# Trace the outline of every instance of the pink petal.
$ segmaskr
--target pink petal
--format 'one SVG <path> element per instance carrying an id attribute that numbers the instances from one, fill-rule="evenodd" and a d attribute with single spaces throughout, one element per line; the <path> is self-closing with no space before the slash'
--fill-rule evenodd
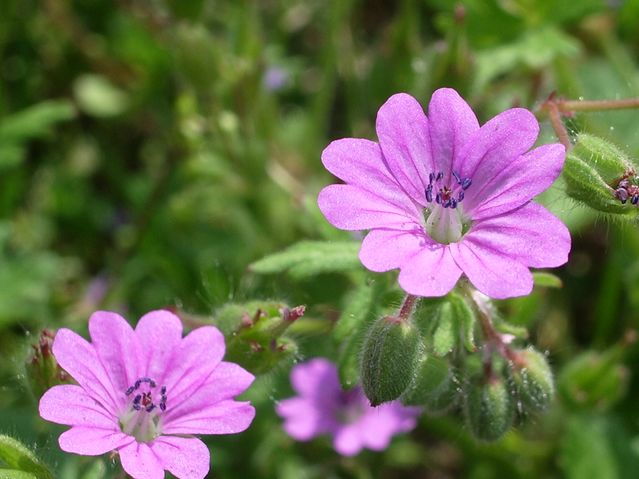
<path id="1" fill-rule="evenodd" d="M 373 194 L 390 203 L 408 211 L 414 210 L 414 206 L 410 198 L 398 184 L 387 168 L 378 144 L 368 140 L 347 138 L 331 142 L 322 154 L 322 161 L 327 170 L 347 183 Z"/>
<path id="2" fill-rule="evenodd" d="M 291 372 L 291 382 L 294 390 L 302 396 L 312 398 L 322 395 L 333 396 L 342 391 L 336 366 L 328 360 L 321 358 L 316 358 L 306 362 L 295 365 Z"/>
<path id="3" fill-rule="evenodd" d="M 239 402 L 231 400 L 224 400 L 211 405 L 200 408 L 179 416 L 166 414 L 165 418 L 166 422 L 162 428 L 163 434 L 232 434 L 241 432 L 247 429 L 251 423 L 255 415 L 255 409 L 251 406 L 249 402 Z"/>
<path id="4" fill-rule="evenodd" d="M 545 267 L 556 267 L 566 263 L 571 246 L 570 233 L 564 224 L 542 206 L 532 202 L 516 210 L 503 215 L 478 222 L 465 237 L 475 240 L 484 245 L 488 245 L 505 256 L 512 258 L 526 266 L 538 268 Z"/>
<path id="5" fill-rule="evenodd" d="M 121 462 L 125 472 L 135 479 L 163 479 L 165 476 L 164 469 L 161 460 L 156 455 L 148 444 L 133 442 L 119 450 Z"/>
<path id="6" fill-rule="evenodd" d="M 224 337 L 218 329 L 212 326 L 204 326 L 194 330 L 181 341 L 178 349 L 173 355 L 167 367 L 166 376 L 158 380 L 158 384 L 166 386 L 170 400 L 174 406 L 183 399 L 196 392 L 201 385 L 205 383 L 209 376 L 219 364 L 225 352 L 225 342 Z"/>
<path id="7" fill-rule="evenodd" d="M 378 112 L 376 126 L 379 142 L 388 168 L 399 184 L 414 200 L 421 204 L 425 204 L 425 187 L 428 183 L 428 175 L 433 169 L 429 133 L 429 123 L 420 104 L 411 96 L 404 93 L 391 96 Z"/>
<path id="8" fill-rule="evenodd" d="M 140 358 L 139 345 L 130 324 L 118 314 L 111 312 L 99 311 L 92 314 L 89 320 L 89 330 L 93 345 L 116 390 L 116 397 L 124 397 L 125 391 L 144 373 L 140 368 Z"/>
<path id="9" fill-rule="evenodd" d="M 399 226 L 407 224 L 419 216 L 415 206 L 410 209 L 396 206 L 378 195 L 350 185 L 331 185 L 322 189 L 318 197 L 318 206 L 329 222 L 336 227 L 345 230 L 360 230 L 373 228 Z"/>
<path id="10" fill-rule="evenodd" d="M 383 272 L 398 268 L 417 252 L 433 242 L 424 233 L 422 227 L 415 224 L 414 230 L 400 230 L 378 229 L 370 231 L 364 239 L 360 248 L 359 257 L 363 265 L 368 269 L 375 272 Z"/>
<path id="11" fill-rule="evenodd" d="M 475 220 L 498 215 L 517 208 L 548 188 L 561 173 L 565 157 L 565 147 L 560 144 L 548 144 L 537 148 L 524 155 L 518 157 L 491 180 L 475 189 L 470 188 L 464 202 L 464 210 Z"/>
<path id="12" fill-rule="evenodd" d="M 144 376 L 157 379 L 164 375 L 173 353 L 178 350 L 182 337 L 182 324 L 179 318 L 174 314 L 166 310 L 150 311 L 139 320 L 135 330 L 135 334 L 140 344 L 142 355 L 145 361 L 141 370 L 145 371 Z"/>
<path id="13" fill-rule="evenodd" d="M 60 447 L 63 451 L 82 455 L 93 456 L 101 455 L 111 451 L 117 450 L 131 443 L 134 443 L 134 438 L 126 435 L 119 431 L 110 430 L 91 427 L 75 426 L 60 435 L 59 440 Z"/>
<path id="14" fill-rule="evenodd" d="M 453 259 L 448 246 L 444 245 L 432 245 L 423 248 L 401 265 L 401 269 L 398 280 L 400 285 L 407 293 L 420 296 L 442 296 L 450 292 L 457 282 L 462 272 Z"/>
<path id="15" fill-rule="evenodd" d="M 86 393 L 80 386 L 72 385 L 59 385 L 51 388 L 41 397 L 39 404 L 39 412 L 41 417 L 46 420 L 60 424 L 75 426 L 85 426 L 120 431 L 115 416 L 108 412 L 101 404 Z"/>
<path id="16" fill-rule="evenodd" d="M 102 404 L 111 414 L 115 415 L 119 407 L 120 400 L 114 389 L 108 376 L 99 359 L 93 346 L 77 334 L 63 327 L 56 334 L 53 346 L 53 353 L 57 361 L 63 369 L 69 373 L 87 393 Z"/>
<path id="17" fill-rule="evenodd" d="M 528 151 L 535 143 L 539 130 L 539 125 L 535 117 L 530 111 L 520 108 L 514 108 L 501 113 L 486 123 L 469 138 L 460 154 L 460 162 L 459 173 L 461 177 L 468 177 L 472 179 L 472 184 L 466 191 L 467 198 L 471 197 L 475 190 L 481 189 L 483 185 L 487 184 L 521 155 Z"/>
<path id="18" fill-rule="evenodd" d="M 221 362 L 207 378 L 205 383 L 198 387 L 198 389 L 191 394 L 187 394 L 182 398 L 173 398 L 169 389 L 168 392 L 170 396 L 167 403 L 168 407 L 166 415 L 167 421 L 173 418 L 182 416 L 215 404 L 223 400 L 230 399 L 244 392 L 251 384 L 255 378 L 254 376 L 236 364 L 225 362 Z"/>
<path id="19" fill-rule="evenodd" d="M 363 447 L 363 441 L 360 436 L 359 425 L 357 422 L 349 425 L 346 425 L 337 431 L 334 437 L 333 444 L 334 449 L 343 456 L 353 456 L 359 453 Z"/>
<path id="20" fill-rule="evenodd" d="M 394 403 L 388 403 L 370 410 L 365 416 L 361 418 L 360 423 L 365 446 L 373 450 L 380 451 L 387 448 L 393 436 L 410 430 L 414 428 L 417 422 L 416 418 L 421 411 L 417 408 L 411 408 L 405 407 L 395 401 Z"/>
<path id="21" fill-rule="evenodd" d="M 451 169 L 455 170 L 459 168 L 460 160 L 460 153 L 472 134 L 479 130 L 479 125 L 476 117 L 471 108 L 455 90 L 448 88 L 442 88 L 434 91 L 429 104 L 428 112 L 430 131 L 430 141 L 434 166 L 432 172 L 442 171 L 447 176 Z M 445 182 L 449 184 L 450 178 L 445 178 Z"/>
<path id="22" fill-rule="evenodd" d="M 210 456 L 208 448 L 203 442 L 196 438 L 190 438 L 162 436 L 156 439 L 150 446 L 153 451 L 162 463 L 163 467 L 179 479 L 204 479 L 210 470 Z"/>
<path id="23" fill-rule="evenodd" d="M 533 281 L 529 269 L 514 258 L 503 254 L 495 250 L 489 245 L 477 238 L 473 238 L 469 233 L 460 243 L 451 244 L 451 251 L 456 262 L 471 282 L 478 290 L 492 298 L 499 299 L 527 295 L 532 291 Z"/>
<path id="24" fill-rule="evenodd" d="M 337 426 L 329 415 L 332 411 L 326 411 L 319 409 L 315 403 L 309 399 L 298 397 L 283 400 L 277 404 L 276 411 L 279 416 L 285 419 L 283 427 L 287 434 L 297 440 L 306 441 L 332 430 Z"/>

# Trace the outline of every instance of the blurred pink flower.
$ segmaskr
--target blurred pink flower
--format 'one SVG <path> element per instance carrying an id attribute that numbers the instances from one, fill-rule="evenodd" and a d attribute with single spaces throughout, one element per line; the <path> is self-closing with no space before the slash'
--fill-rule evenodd
<path id="1" fill-rule="evenodd" d="M 363 447 L 378 451 L 385 450 L 394 435 L 414 429 L 417 417 L 420 413 L 420 408 L 402 406 L 398 401 L 386 403 L 378 407 L 372 407 L 359 386 L 345 392 L 341 389 L 336 368 L 329 360 L 318 358 L 295 366 L 291 373 L 291 384 L 299 396 L 281 401 L 277 407 L 277 413 L 284 418 L 284 429 L 293 438 L 304 442 L 324 433 L 333 436 L 333 446 L 338 453 L 345 456 L 356 455 Z"/>
<path id="2" fill-rule="evenodd" d="M 248 388 L 254 377 L 236 364 L 221 361 L 225 351 L 224 337 L 214 326 L 199 327 L 182 339 L 182 322 L 172 313 L 163 310 L 150 312 L 141 318 L 135 330 L 118 314 L 100 311 L 93 314 L 88 322 L 92 344 L 70 330 L 59 329 L 53 345 L 53 353 L 60 365 L 74 378 L 78 385 L 59 385 L 48 390 L 40 400 L 40 415 L 46 420 L 73 427 L 59 437 L 60 448 L 67 452 L 90 456 L 116 451 L 126 472 L 135 479 L 162 479 L 166 469 L 179 479 L 203 479 L 209 471 L 209 449 L 193 434 L 229 434 L 241 432 L 251 424 L 255 414 L 254 408 L 247 402 L 237 402 L 232 398 Z"/>
<path id="3" fill-rule="evenodd" d="M 379 142 L 350 138 L 334 141 L 322 153 L 324 167 L 347 184 L 331 185 L 321 191 L 318 200 L 320 209 L 331 224 L 343 230 L 371 230 L 363 241 L 359 256 L 364 266 L 373 271 L 382 272 L 400 268 L 399 284 L 408 293 L 421 296 L 443 296 L 453 288 L 463 273 L 478 290 L 493 298 L 504 298 L 529 294 L 534 283 L 529 268 L 556 267 L 566 263 L 570 247 L 570 235 L 563 223 L 541 206 L 532 202 L 532 198 L 548 188 L 561 172 L 566 150 L 561 144 L 549 144 L 530 150 L 538 137 L 539 125 L 533 114 L 526 109 L 516 108 L 502 112 L 481 127 L 469 105 L 453 89 L 439 89 L 432 94 L 427 117 L 415 98 L 402 93 L 393 96 L 379 109 L 376 126 Z"/>

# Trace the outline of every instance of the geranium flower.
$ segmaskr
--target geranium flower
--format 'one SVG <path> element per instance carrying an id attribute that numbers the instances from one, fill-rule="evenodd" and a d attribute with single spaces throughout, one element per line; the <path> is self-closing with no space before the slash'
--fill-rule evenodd
<path id="1" fill-rule="evenodd" d="M 291 384 L 299 396 L 281 401 L 277 406 L 277 413 L 285 419 L 284 428 L 287 433 L 296 440 L 307 441 L 320 435 L 327 434 L 333 436 L 333 448 L 342 455 L 349 456 L 357 454 L 363 448 L 379 451 L 386 449 L 394 435 L 414 429 L 420 409 L 415 407 L 406 407 L 397 401 L 389 402 L 377 407 L 371 407 L 360 386 L 346 391 L 341 389 L 336 367 L 326 359 L 317 358 L 297 365 L 291 371 Z"/>
<path id="2" fill-rule="evenodd" d="M 363 241 L 359 256 L 364 266 L 373 271 L 382 272 L 400 268 L 399 283 L 407 293 L 422 296 L 443 296 L 453 288 L 463 273 L 478 290 L 493 298 L 502 298 L 525 295 L 531 292 L 533 282 L 529 267 L 556 267 L 565 263 L 570 249 L 570 237 L 567 229 L 552 213 L 530 200 L 549 187 L 560 173 L 565 157 L 565 148 L 560 144 L 548 144 L 529 151 L 537 139 L 539 126 L 533 114 L 526 109 L 514 108 L 501 113 L 480 127 L 474 114 L 465 101 L 453 89 L 438 89 L 431 97 L 427 118 L 418 102 L 407 94 L 395 94 L 379 109 L 376 126 L 379 144 L 368 140 L 351 138 L 334 141 L 322 153 L 323 166 L 347 184 L 331 185 L 321 191 L 318 200 L 320 209 L 331 224 L 343 230 L 371 230 Z"/>
<path id="3" fill-rule="evenodd" d="M 209 472 L 209 449 L 194 434 L 229 434 L 241 432 L 249 426 L 255 415 L 254 408 L 247 402 L 236 402 L 232 398 L 247 389 L 255 377 L 235 364 L 221 361 L 225 351 L 224 337 L 214 326 L 199 327 L 182 339 L 182 324 L 178 317 L 167 311 L 153 311 L 142 317 L 135 330 L 118 314 L 100 311 L 93 314 L 89 321 L 90 343 L 68 329 L 59 329 L 54 340 L 53 353 L 58 362 L 76 381 L 78 385 L 59 385 L 48 390 L 40 400 L 40 415 L 46 420 L 73 427 L 59 437 L 60 448 L 67 452 L 92 456 L 114 451 L 118 453 L 124 470 L 135 479 L 162 479 L 166 469 L 180 479 L 202 479 Z"/>

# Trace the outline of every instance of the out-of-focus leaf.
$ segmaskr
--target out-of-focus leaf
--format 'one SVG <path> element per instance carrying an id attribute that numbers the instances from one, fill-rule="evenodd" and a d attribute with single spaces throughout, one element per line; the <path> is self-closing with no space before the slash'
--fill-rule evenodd
<path id="1" fill-rule="evenodd" d="M 11 143 L 21 143 L 31 139 L 43 137 L 51 133 L 52 127 L 57 123 L 68 120 L 74 117 L 75 113 L 75 109 L 69 101 L 63 100 L 50 100 L 39 103 L 5 118 L 0 123 L 0 145 L 5 145 Z M 0 158 L 0 164 L 3 163 L 1 156 Z"/>
<path id="2" fill-rule="evenodd" d="M 551 273 L 545 272 L 535 272 L 531 274 L 533 275 L 534 285 L 538 287 L 561 288 L 563 284 L 560 278 Z"/>
<path id="3" fill-rule="evenodd" d="M 337 242 L 303 241 L 293 245 L 281 252 L 270 255 L 251 264 L 249 270 L 261 274 L 278 273 L 286 271 L 294 278 L 301 279 L 322 273 L 335 272 L 346 272 L 361 269 L 361 265 L 358 256 L 360 245 L 354 242 Z"/>
<path id="4" fill-rule="evenodd" d="M 92 74 L 86 74 L 77 78 L 73 86 L 76 99 L 80 108 L 86 113 L 98 117 L 109 117 L 116 116 L 124 112 L 129 105 L 129 100 L 128 96 L 125 92 L 113 85 L 105 78 L 101 76 Z"/>
<path id="5" fill-rule="evenodd" d="M 53 479 L 52 474 L 39 458 L 28 448 L 25 445 L 13 438 L 5 435 L 0 435 L 0 460 L 10 468 L 15 469 L 15 472 L 21 472 L 25 474 L 24 476 L 14 475 L 15 478 L 20 478 L 35 477 L 39 479 Z"/>
<path id="6" fill-rule="evenodd" d="M 31 473 L 13 469 L 0 469 L 0 479 L 40 479 L 39 477 Z"/>

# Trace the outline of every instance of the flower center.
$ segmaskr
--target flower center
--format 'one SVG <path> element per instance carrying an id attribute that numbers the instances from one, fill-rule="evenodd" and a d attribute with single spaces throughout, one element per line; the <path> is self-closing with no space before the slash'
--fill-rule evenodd
<path id="1" fill-rule="evenodd" d="M 463 209 L 458 207 L 464 200 L 465 192 L 472 184 L 472 178 L 461 178 L 455 171 L 451 172 L 454 181 L 451 185 L 444 183 L 444 175 L 441 171 L 436 173 L 432 172 L 429 175 L 429 183 L 425 190 L 425 195 L 428 205 L 423 209 L 424 223 L 424 229 L 431 238 L 442 244 L 449 244 L 460 240 L 463 235 L 470 229 L 470 223 L 463 215 Z"/>
<path id="2" fill-rule="evenodd" d="M 614 193 L 615 198 L 619 200 L 624 205 L 629 199 L 632 205 L 637 205 L 639 202 L 639 176 L 636 176 L 634 171 L 627 171 L 618 183 Z"/>
<path id="3" fill-rule="evenodd" d="M 122 432 L 128 435 L 134 436 L 138 442 L 150 442 L 160 435 L 160 425 L 161 417 L 167 408 L 167 392 L 166 385 L 158 388 L 156 381 L 147 377 L 142 377 L 137 380 L 126 391 L 127 402 L 125 408 L 119 418 L 119 421 Z"/>
<path id="4" fill-rule="evenodd" d="M 357 421 L 359 419 L 364 415 L 368 407 L 361 388 L 357 387 L 347 391 L 342 391 L 338 399 L 338 403 L 335 415 L 337 421 L 342 424 L 350 424 Z"/>

